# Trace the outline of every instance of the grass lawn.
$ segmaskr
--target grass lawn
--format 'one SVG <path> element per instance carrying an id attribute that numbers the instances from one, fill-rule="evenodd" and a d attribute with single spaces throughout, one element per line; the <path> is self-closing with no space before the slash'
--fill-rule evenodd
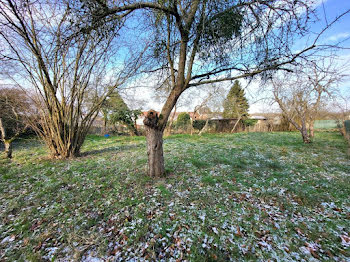
<path id="1" fill-rule="evenodd" d="M 47 160 L 44 146 L 35 140 L 23 141 L 15 144 L 13 161 L 0 160 L 0 261 L 164 261 L 269 261 L 350 261 L 350 161 L 346 154 L 346 144 L 340 135 L 331 132 L 317 133 L 314 144 L 303 145 L 300 133 L 246 133 L 193 136 L 185 135 L 171 136 L 165 139 L 164 146 L 167 177 L 153 180 L 145 175 L 147 160 L 145 137 L 105 137 L 89 136 L 85 143 L 82 157 L 70 160 Z"/>

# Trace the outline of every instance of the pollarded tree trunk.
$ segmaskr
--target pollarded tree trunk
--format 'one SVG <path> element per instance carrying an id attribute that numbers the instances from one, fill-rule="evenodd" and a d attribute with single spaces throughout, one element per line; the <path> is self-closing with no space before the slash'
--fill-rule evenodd
<path id="1" fill-rule="evenodd" d="M 163 175 L 164 175 L 165 171 L 164 165 L 163 146 L 163 132 L 159 130 L 150 127 L 146 127 L 147 152 L 148 158 L 148 175 L 152 177 L 159 177 Z"/>
<path id="2" fill-rule="evenodd" d="M 149 110 L 147 115 L 143 121 L 146 127 L 147 154 L 148 156 L 148 175 L 152 177 L 160 177 L 164 175 L 165 171 L 164 163 L 163 148 L 163 129 L 159 128 L 158 123 L 159 119 L 157 113 L 153 110 Z"/>

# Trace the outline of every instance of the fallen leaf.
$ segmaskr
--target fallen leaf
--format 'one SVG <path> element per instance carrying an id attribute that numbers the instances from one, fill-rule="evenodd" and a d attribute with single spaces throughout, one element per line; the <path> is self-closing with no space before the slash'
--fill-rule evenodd
<path id="1" fill-rule="evenodd" d="M 12 235 L 11 235 L 8 241 L 11 242 L 13 242 L 15 240 L 16 236 L 14 234 Z"/>
<path id="2" fill-rule="evenodd" d="M 299 235 L 304 236 L 304 235 L 303 231 L 299 228 L 295 228 L 296 231 Z"/>
<path id="3" fill-rule="evenodd" d="M 241 231 L 239 226 L 237 226 L 237 230 L 236 235 L 241 237 L 242 235 Z"/>
<path id="4" fill-rule="evenodd" d="M 26 246 L 29 242 L 29 238 L 24 238 L 23 240 L 23 244 Z"/>
<path id="5" fill-rule="evenodd" d="M 327 250 L 325 251 L 328 256 L 332 258 L 333 258 L 333 255 L 330 250 Z"/>
<path id="6" fill-rule="evenodd" d="M 241 201 L 245 199 L 246 198 L 246 194 L 242 193 L 244 194 L 241 195 L 239 200 Z"/>
<path id="7" fill-rule="evenodd" d="M 347 247 L 350 246 L 350 237 L 346 235 L 341 235 L 340 237 L 342 241 L 342 245 Z"/>
<path id="8" fill-rule="evenodd" d="M 36 245 L 35 249 L 37 252 L 42 246 L 42 242 L 39 242 L 37 246 Z"/>
<path id="9" fill-rule="evenodd" d="M 340 208 L 335 207 L 334 209 L 333 207 L 333 210 L 338 212 L 342 212 L 343 210 Z"/>
<path id="10" fill-rule="evenodd" d="M 319 257 L 315 251 L 311 249 L 309 249 L 310 252 L 312 256 L 318 259 Z"/>

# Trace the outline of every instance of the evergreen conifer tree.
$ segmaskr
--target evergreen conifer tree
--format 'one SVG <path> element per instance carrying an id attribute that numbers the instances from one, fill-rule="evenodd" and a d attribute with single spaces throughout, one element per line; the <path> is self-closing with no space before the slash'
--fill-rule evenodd
<path id="1" fill-rule="evenodd" d="M 136 121 L 138 117 L 142 113 L 141 110 L 131 110 L 124 101 L 118 92 L 119 91 L 114 91 L 106 100 L 102 107 L 102 112 L 105 123 L 105 129 L 108 122 L 114 124 L 121 123 L 126 125 L 135 135 L 139 135 L 136 126 Z"/>
<path id="2" fill-rule="evenodd" d="M 230 90 L 224 102 L 223 107 L 224 105 L 223 117 L 226 118 L 238 118 L 243 119 L 248 117 L 248 113 L 249 105 L 247 99 L 246 99 L 244 90 L 242 89 L 240 84 L 238 80 L 236 80 Z"/>

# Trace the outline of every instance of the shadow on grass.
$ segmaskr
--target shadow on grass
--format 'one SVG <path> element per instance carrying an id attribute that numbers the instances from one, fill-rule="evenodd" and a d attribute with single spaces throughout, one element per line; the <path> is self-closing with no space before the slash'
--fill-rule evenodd
<path id="1" fill-rule="evenodd" d="M 81 157 L 91 156 L 98 155 L 105 153 L 116 153 L 128 151 L 139 148 L 143 148 L 146 149 L 146 145 L 143 143 L 138 143 L 140 144 L 123 145 L 110 147 L 92 150 L 85 151 L 81 153 Z"/>
<path id="2" fill-rule="evenodd" d="M 31 149 L 40 147 L 44 145 L 44 143 L 40 140 L 36 138 L 19 138 L 12 142 L 12 146 L 14 151 L 18 149 Z M 0 150 L 1 152 L 4 151 L 4 145 L 0 140 Z"/>

